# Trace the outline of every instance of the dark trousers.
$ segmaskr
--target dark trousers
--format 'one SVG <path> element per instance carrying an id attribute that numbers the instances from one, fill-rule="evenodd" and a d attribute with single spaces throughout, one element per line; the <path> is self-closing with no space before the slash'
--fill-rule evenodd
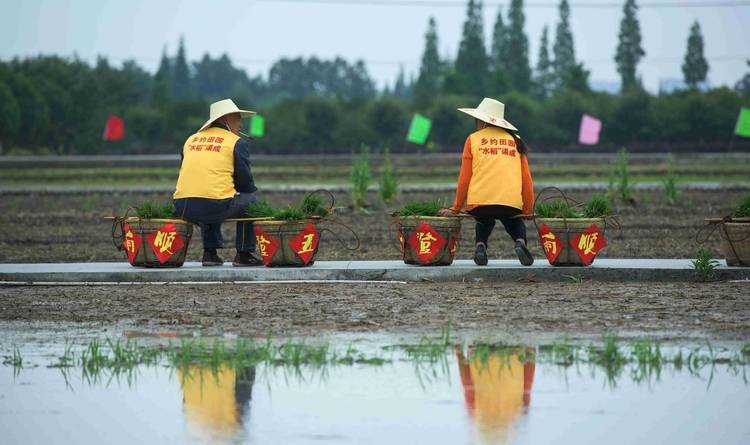
<path id="1" fill-rule="evenodd" d="M 513 240 L 522 239 L 526 242 L 526 229 L 523 220 L 512 217 L 521 214 L 521 210 L 513 207 L 498 205 L 478 206 L 467 213 L 475 217 L 476 222 L 475 233 L 475 241 L 488 245 L 488 240 L 495 225 L 495 220 L 500 220 L 504 227 Z"/>
<path id="2" fill-rule="evenodd" d="M 202 231 L 203 249 L 215 249 L 224 247 L 224 242 L 221 231 L 222 221 L 229 218 L 238 218 L 245 217 L 246 207 L 251 203 L 257 201 L 256 193 L 241 193 L 232 198 L 221 200 L 216 200 L 204 198 L 189 198 L 175 199 L 174 203 L 177 215 L 199 226 Z M 255 250 L 256 244 L 253 222 L 237 222 L 236 227 L 236 248 L 238 252 L 250 252 Z"/>

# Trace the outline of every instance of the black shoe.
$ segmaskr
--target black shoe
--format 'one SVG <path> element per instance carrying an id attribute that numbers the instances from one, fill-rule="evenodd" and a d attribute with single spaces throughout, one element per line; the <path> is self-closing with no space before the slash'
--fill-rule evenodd
<path id="1" fill-rule="evenodd" d="M 202 262 L 202 266 L 208 267 L 215 266 L 223 266 L 223 261 L 217 254 L 215 249 L 211 250 L 205 249 L 203 255 Z"/>
<path id="2" fill-rule="evenodd" d="M 477 243 L 473 259 L 476 265 L 484 266 L 488 264 L 488 259 L 486 249 L 486 245 L 482 243 Z"/>
<path id="3" fill-rule="evenodd" d="M 256 252 L 238 252 L 235 257 L 233 261 L 233 266 L 238 267 L 244 267 L 259 266 L 263 265 L 263 261 L 261 256 Z"/>
<path id="4" fill-rule="evenodd" d="M 516 240 L 514 248 L 516 254 L 521 264 L 525 266 L 530 266 L 534 263 L 534 259 L 531 253 L 528 249 L 525 242 L 522 240 Z"/>

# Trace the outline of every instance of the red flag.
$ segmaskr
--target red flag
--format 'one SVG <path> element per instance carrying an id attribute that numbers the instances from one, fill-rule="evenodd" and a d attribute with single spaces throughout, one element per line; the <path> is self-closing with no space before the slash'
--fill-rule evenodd
<path id="1" fill-rule="evenodd" d="M 103 137 L 104 141 L 114 141 L 122 139 L 124 136 L 124 121 L 121 117 L 114 115 L 110 115 L 107 119 Z"/>

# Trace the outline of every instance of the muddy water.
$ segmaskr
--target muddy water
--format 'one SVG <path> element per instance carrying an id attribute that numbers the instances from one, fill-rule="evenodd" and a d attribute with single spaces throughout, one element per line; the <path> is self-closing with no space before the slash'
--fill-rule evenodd
<path id="1" fill-rule="evenodd" d="M 722 358 L 712 365 L 693 369 L 664 366 L 645 373 L 633 363 L 613 369 L 584 363 L 563 366 L 554 360 L 543 360 L 543 347 L 480 348 L 469 342 L 417 359 L 405 349 L 392 345 L 403 340 L 376 338 L 355 340 L 353 344 L 367 356 L 384 358 L 386 363 L 325 366 L 285 366 L 266 363 L 243 367 L 227 363 L 210 366 L 196 364 L 174 368 L 165 359 L 154 365 L 140 365 L 128 371 L 89 373 L 79 366 L 67 368 L 48 367 L 64 355 L 65 345 L 44 337 L 0 336 L 0 353 L 7 361 L 0 369 L 0 444 L 73 443 L 77 444 L 190 443 L 245 444 L 346 443 L 472 444 L 619 443 L 750 443 L 750 384 L 746 381 L 747 364 L 729 366 Z M 660 352 L 667 355 L 679 350 L 691 351 L 702 345 L 665 345 Z M 712 350 L 735 356 L 738 345 L 712 346 Z M 13 366 L 9 361 L 15 349 L 22 355 L 21 366 Z M 333 339 L 330 344 L 350 348 L 352 339 Z M 78 355 L 87 341 L 85 337 L 71 347 Z"/>

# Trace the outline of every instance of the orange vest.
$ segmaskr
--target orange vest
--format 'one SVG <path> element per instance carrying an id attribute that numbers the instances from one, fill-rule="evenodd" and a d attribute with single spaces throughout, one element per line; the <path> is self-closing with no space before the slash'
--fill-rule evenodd
<path id="1" fill-rule="evenodd" d="M 523 209 L 521 155 L 517 150 L 515 141 L 507 130 L 496 127 L 487 127 L 470 135 L 472 159 L 472 173 L 466 202 L 467 206 L 498 205 L 503 205 Z"/>
<path id="2" fill-rule="evenodd" d="M 234 185 L 234 148 L 239 136 L 222 128 L 212 127 L 194 134 L 188 138 L 183 148 L 183 159 L 174 195 L 174 199 L 185 198 L 198 198 L 221 199 L 231 198 L 235 196 L 236 192 Z"/>

